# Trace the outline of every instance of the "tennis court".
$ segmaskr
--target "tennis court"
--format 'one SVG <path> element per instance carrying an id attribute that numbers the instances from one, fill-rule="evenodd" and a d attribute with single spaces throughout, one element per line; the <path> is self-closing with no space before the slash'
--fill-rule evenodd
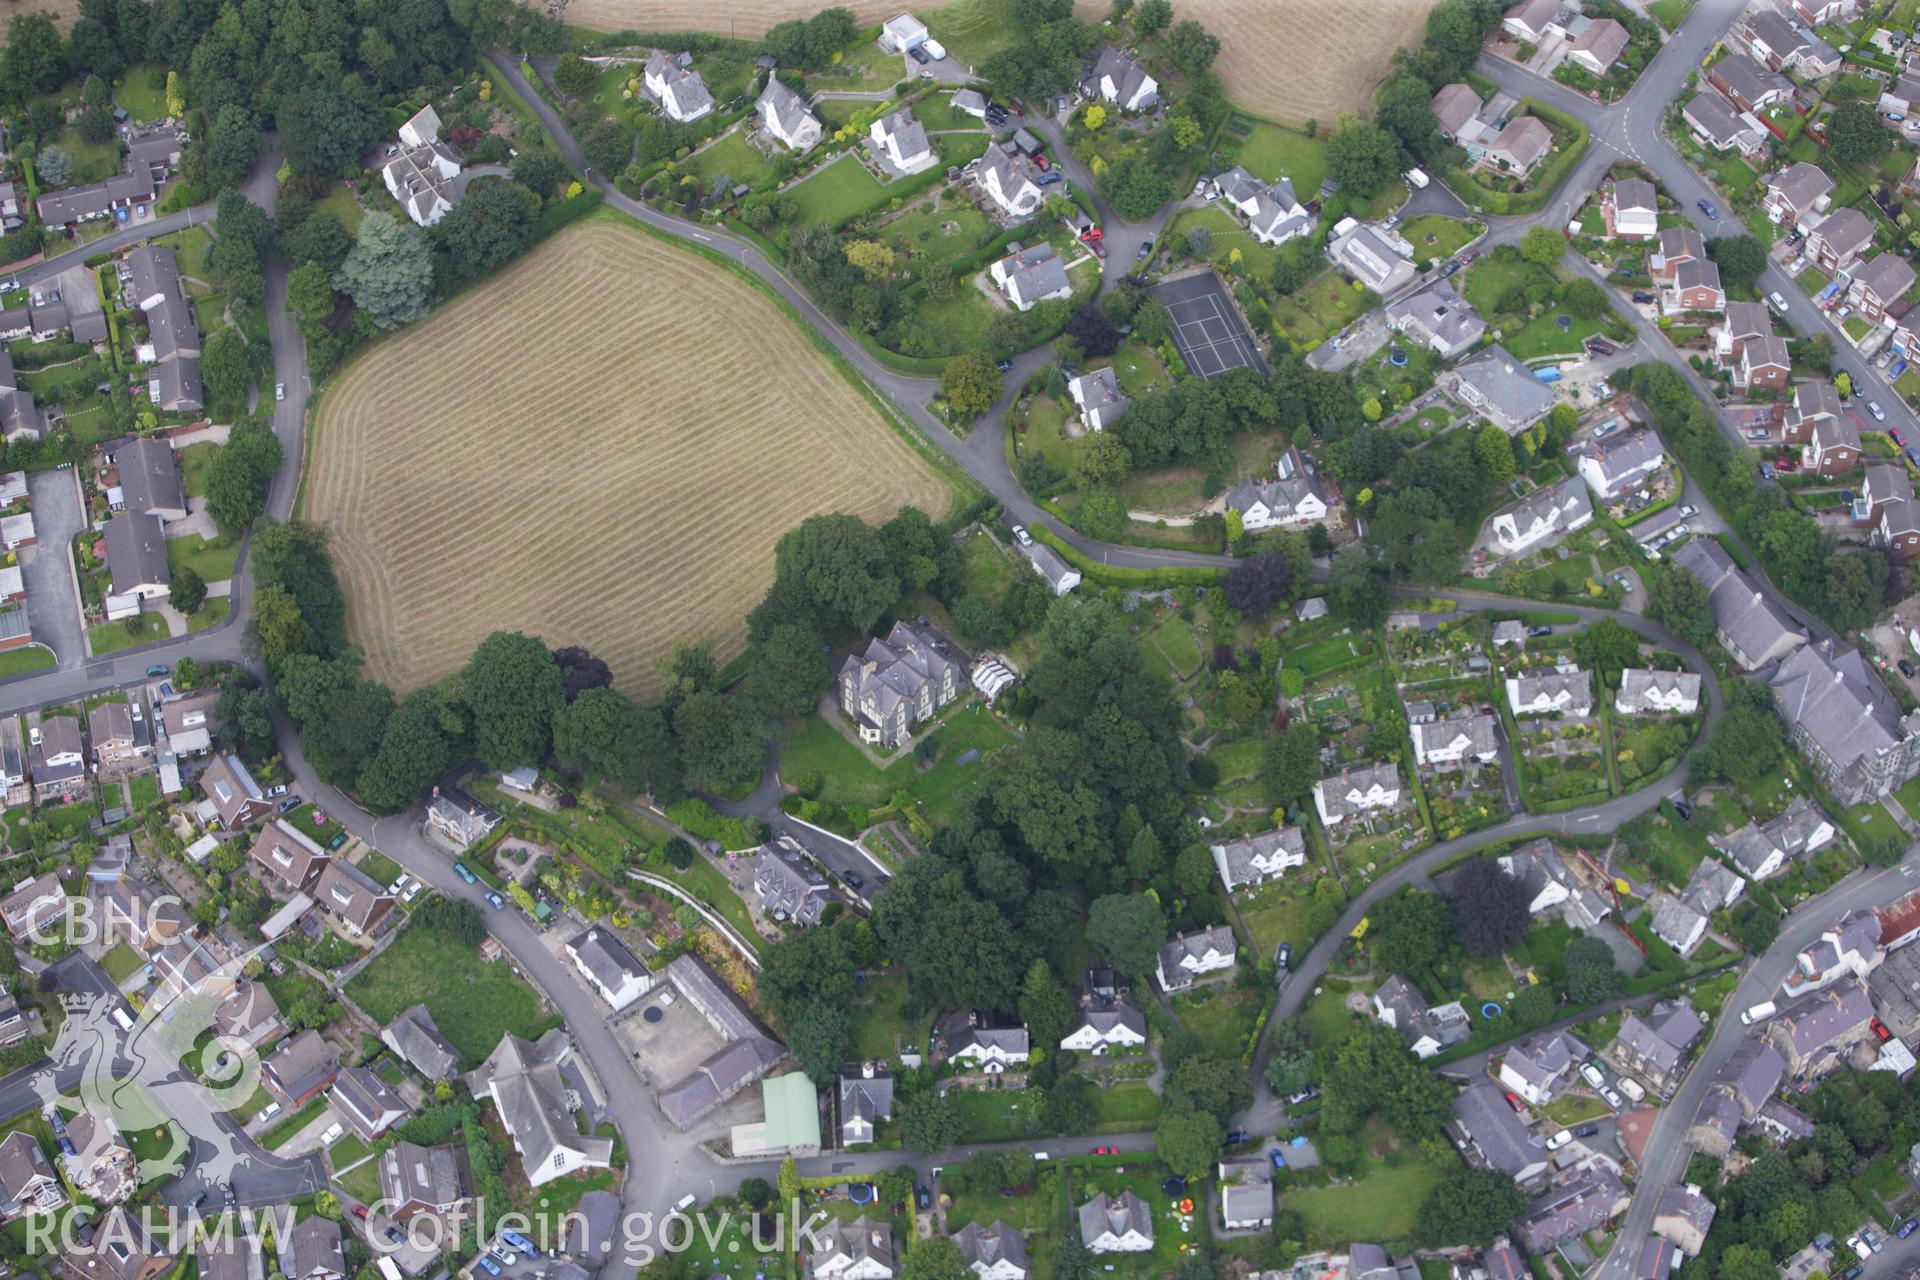
<path id="1" fill-rule="evenodd" d="M 1167 306 L 1173 322 L 1173 341 L 1190 372 L 1209 379 L 1230 369 L 1250 366 L 1266 376 L 1266 366 L 1234 307 L 1221 279 L 1210 271 L 1160 285 L 1150 290 L 1151 295 Z"/>

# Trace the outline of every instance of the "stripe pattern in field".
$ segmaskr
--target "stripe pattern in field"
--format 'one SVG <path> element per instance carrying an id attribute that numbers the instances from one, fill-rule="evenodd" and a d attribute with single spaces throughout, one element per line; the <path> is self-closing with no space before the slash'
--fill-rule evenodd
<path id="1" fill-rule="evenodd" d="M 723 660 L 744 645 L 745 616 L 772 581 L 774 542 L 809 514 L 839 510 L 878 520 L 911 503 L 940 518 L 951 491 L 774 302 L 723 269 L 608 218 L 567 230 L 349 366 L 325 396 L 317 417 L 305 514 L 330 526 L 354 641 L 366 649 L 369 675 L 404 691 L 457 670 L 489 631 L 526 630 L 555 647 L 581 643 L 609 662 L 622 689 L 643 696 L 658 688 L 657 663 L 676 641 L 708 637 Z"/>

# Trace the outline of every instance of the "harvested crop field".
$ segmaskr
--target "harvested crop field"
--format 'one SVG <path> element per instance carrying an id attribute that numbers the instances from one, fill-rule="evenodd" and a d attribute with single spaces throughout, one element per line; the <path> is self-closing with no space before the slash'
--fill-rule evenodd
<path id="1" fill-rule="evenodd" d="M 1424 32 L 1426 15 L 1437 0 L 1182 0 L 1176 7 L 1176 17 L 1197 19 L 1222 42 L 1215 66 L 1233 103 L 1245 109 L 1295 125 L 1314 118 L 1328 130 L 1343 111 L 1364 111 L 1375 87 L 1386 78 L 1394 49 L 1416 42 Z"/>
<path id="2" fill-rule="evenodd" d="M 623 690 L 643 696 L 658 687 L 657 662 L 678 640 L 710 638 L 723 660 L 744 645 L 744 617 L 772 581 L 774 542 L 807 515 L 834 510 L 883 519 L 907 503 L 943 515 L 951 490 L 778 306 L 726 270 L 608 217 L 563 232 L 416 326 L 355 360 L 326 394 L 318 412 L 304 514 L 327 525 L 348 597 L 351 636 L 367 653 L 369 674 L 403 691 L 455 671 L 489 631 L 518 628 L 555 645 L 583 644 L 610 663 Z"/>
<path id="3" fill-rule="evenodd" d="M 7 42 L 7 20 L 16 15 L 45 12 L 53 14 L 57 26 L 63 33 L 68 32 L 80 15 L 79 0 L 40 0 L 30 4 L 20 3 L 8 4 L 0 13 L 0 47 Z"/>
<path id="4" fill-rule="evenodd" d="M 1197 19 L 1223 42 L 1215 67 L 1237 107 L 1295 125 L 1312 118 L 1329 130 L 1341 112 L 1366 109 L 1373 89 L 1386 77 L 1394 49 L 1417 41 L 1424 32 L 1425 16 L 1438 0 L 1180 0 L 1175 17 Z M 756 37 L 780 20 L 809 17 L 821 7 L 819 0 L 568 0 L 565 20 L 594 30 L 707 31 L 740 37 Z M 898 0 L 847 0 L 861 23 L 877 23 L 900 11 Z M 1078 0 L 1077 14 L 1097 21 L 1109 8 L 1096 0 Z M 938 9 L 920 13 L 935 38 L 942 38 Z"/>

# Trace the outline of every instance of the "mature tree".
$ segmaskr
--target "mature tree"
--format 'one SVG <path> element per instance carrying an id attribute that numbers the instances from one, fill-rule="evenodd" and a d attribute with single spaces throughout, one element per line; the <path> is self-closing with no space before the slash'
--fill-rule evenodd
<path id="1" fill-rule="evenodd" d="M 336 275 L 334 286 L 351 297 L 379 329 L 394 329 L 425 315 L 434 285 L 431 255 L 424 234 L 410 223 L 401 222 L 377 210 L 363 217 L 353 246 Z"/>
<path id="2" fill-rule="evenodd" d="M 207 592 L 205 583 L 198 572 L 190 565 L 184 565 L 173 574 L 169 592 L 169 603 L 173 609 L 185 615 L 191 615 L 198 612 L 205 600 Z"/>
<path id="3" fill-rule="evenodd" d="M 592 687 L 581 692 L 578 697 L 555 708 L 552 717 L 553 752 L 561 767 L 581 773 L 592 779 L 624 780 L 630 773 L 629 761 L 639 729 L 640 712 L 628 698 L 609 687 Z"/>
<path id="4" fill-rule="evenodd" d="M 1354 1133 L 1369 1115 L 1377 1115 L 1390 1127 L 1419 1140 L 1438 1136 L 1451 1113 L 1452 1090 L 1409 1054 L 1398 1031 L 1372 1023 L 1340 1040 L 1321 1062 L 1322 1102 L 1320 1117 L 1321 1134 L 1342 1135 Z"/>
<path id="5" fill-rule="evenodd" d="M 284 242 L 287 258 L 298 264 L 316 263 L 329 278 L 343 264 L 354 245 L 354 239 L 334 213 L 328 210 L 320 210 L 305 219 Z"/>
<path id="6" fill-rule="evenodd" d="M 1499 955 L 1515 943 L 1527 930 L 1529 922 L 1529 896 L 1519 880 L 1507 874 L 1493 858 L 1472 858 L 1454 875 L 1450 900 L 1455 931 L 1462 946 L 1469 951 L 1490 955 Z"/>
<path id="7" fill-rule="evenodd" d="M 1567 944 L 1563 955 L 1568 997 L 1575 1004 L 1586 1004 L 1608 999 L 1618 991 L 1621 978 L 1615 967 L 1612 950 L 1603 939 L 1590 935 L 1584 935 Z"/>
<path id="8" fill-rule="evenodd" d="M 1497 485 L 1505 485 L 1513 479 L 1516 469 L 1511 437 L 1500 427 L 1489 423 L 1474 437 L 1474 454 L 1487 479 Z"/>
<path id="9" fill-rule="evenodd" d="M 569 52 L 560 56 L 553 69 L 553 78 L 557 86 L 568 95 L 578 97 L 592 93 L 597 83 L 600 70 L 576 53 Z"/>
<path id="10" fill-rule="evenodd" d="M 832 686 L 832 675 L 826 656 L 826 646 L 817 630 L 798 622 L 775 625 L 756 653 L 754 664 L 747 677 L 746 693 L 766 715 L 780 717 L 807 715 Z"/>
<path id="11" fill-rule="evenodd" d="M 1072 996 L 1056 978 L 1045 960 L 1036 958 L 1029 967 L 1021 988 L 1018 1012 L 1035 1043 L 1054 1047 L 1069 1031 L 1073 1022 L 1075 1005 Z"/>
<path id="12" fill-rule="evenodd" d="M 238 104 L 227 104 L 219 110 L 204 147 L 205 165 L 204 175 L 216 190 L 236 186 L 244 180 L 254 163 L 265 150 L 266 140 L 257 118 L 250 110 Z"/>
<path id="13" fill-rule="evenodd" d="M 553 651 L 553 659 L 562 672 L 564 695 L 567 701 L 571 702 L 590 689 L 606 687 L 612 684 L 612 673 L 608 664 L 582 646 L 568 646 Z"/>
<path id="14" fill-rule="evenodd" d="M 531 237 L 537 198 L 521 187 L 503 180 L 475 184 L 435 227 L 460 279 L 474 279 L 485 275 L 523 251 Z"/>
<path id="15" fill-rule="evenodd" d="M 1730 287 L 1751 288 L 1768 263 L 1767 248 L 1753 235 L 1737 235 L 1712 238 L 1705 245 L 1709 256 L 1719 267 L 1723 283 Z"/>
<path id="16" fill-rule="evenodd" d="M 1144 221 L 1152 217 L 1173 193 L 1167 180 L 1145 160 L 1129 153 L 1111 166 L 1105 173 L 1106 194 L 1120 216 L 1131 221 Z"/>
<path id="17" fill-rule="evenodd" d="M 343 684 L 329 696 L 320 715 L 304 724 L 302 743 L 306 757 L 323 779 L 340 786 L 352 786 L 365 760 L 380 743 L 395 706 L 391 692 L 385 685 L 356 679 Z"/>
<path id="18" fill-rule="evenodd" d="M 1377 122 L 1392 135 L 1402 148 L 1417 157 L 1426 158 L 1432 154 L 1438 141 L 1437 122 L 1430 105 L 1432 91 L 1420 77 L 1409 72 L 1401 72 L 1388 80 L 1377 93 Z"/>
<path id="19" fill-rule="evenodd" d="M 1299 1014 L 1273 1021 L 1269 1035 L 1269 1056 L 1265 1074 L 1269 1087 L 1284 1097 L 1305 1091 L 1312 1084 L 1314 1069 L 1314 1055 L 1310 1028 Z"/>
<path id="20" fill-rule="evenodd" d="M 768 725 L 758 709 L 745 697 L 704 690 L 688 696 L 674 711 L 672 722 L 682 768 L 689 784 L 712 790 L 722 790 L 754 778 L 760 770 L 768 736 Z"/>
<path id="21" fill-rule="evenodd" d="M 1292 721 L 1280 736 L 1267 739 L 1262 748 L 1260 776 L 1263 797 L 1271 804 L 1295 809 L 1304 803 L 1319 775 L 1318 733 L 1311 721 L 1302 718 Z"/>
<path id="22" fill-rule="evenodd" d="M 1120 336 L 1100 306 L 1090 302 L 1076 309 L 1070 318 L 1065 330 L 1066 335 L 1078 342 L 1084 355 L 1088 357 L 1100 357 L 1111 355 L 1118 347 Z"/>
<path id="23" fill-rule="evenodd" d="M 1408 576 L 1419 582 L 1436 583 L 1449 580 L 1457 570 L 1459 556 L 1456 527 L 1449 511 L 1431 489 L 1413 488 L 1384 495 L 1377 501 L 1366 541 L 1384 567 L 1394 576 Z"/>
<path id="24" fill-rule="evenodd" d="M 202 376 L 207 386 L 216 395 L 233 401 L 244 397 L 253 379 L 252 363 L 245 337 L 237 328 L 227 326 L 219 329 L 205 342 L 202 357 Z"/>
<path id="25" fill-rule="evenodd" d="M 1109 894 L 1093 900 L 1089 914 L 1086 934 L 1089 943 L 1102 953 L 1116 969 L 1136 977 L 1152 972 L 1157 962 L 1159 950 L 1166 940 L 1166 919 L 1158 903 L 1146 893 L 1136 894 Z"/>
<path id="26" fill-rule="evenodd" d="M 929 1155 L 945 1150 L 960 1139 L 963 1122 L 957 1099 L 948 1094 L 929 1088 L 914 1095 L 902 1107 L 900 1113 L 900 1130 L 903 1143 L 912 1151 Z"/>
<path id="27" fill-rule="evenodd" d="M 1197 20 L 1185 19 L 1174 25 L 1168 33 L 1167 46 L 1174 63 L 1190 78 L 1199 77 L 1210 69 L 1220 49 L 1220 39 L 1210 34 Z"/>
<path id="28" fill-rule="evenodd" d="M 263 761 L 274 748 L 270 700 L 266 690 L 257 685 L 236 683 L 224 685 L 215 707 L 220 739 L 244 758 L 254 762 Z"/>
<path id="29" fill-rule="evenodd" d="M 1256 620 L 1267 618 L 1275 606 L 1285 600 L 1292 585 L 1293 571 L 1291 563 L 1276 551 L 1268 550 L 1253 556 L 1237 559 L 1228 573 L 1224 588 L 1227 601 L 1236 611 Z"/>
<path id="30" fill-rule="evenodd" d="M 102 77 L 116 78 L 125 67 L 126 59 L 107 22 L 88 13 L 76 21 L 69 34 L 73 67 L 95 73 L 88 76 L 82 98 L 90 105 L 108 105 L 111 93 Z"/>
<path id="31" fill-rule="evenodd" d="M 1882 122 L 1871 101 L 1860 100 L 1842 104 L 1830 116 L 1827 123 L 1830 152 L 1839 164 L 1846 167 L 1856 167 L 1868 165 L 1887 153 L 1892 148 L 1893 134 Z"/>
<path id="32" fill-rule="evenodd" d="M 1567 247 L 1562 234 L 1549 226 L 1539 225 L 1530 228 L 1523 236 L 1520 246 L 1520 253 L 1527 261 L 1548 268 L 1560 260 Z"/>
<path id="33" fill-rule="evenodd" d="M 1363 198 L 1371 198 L 1397 177 L 1400 168 L 1398 147 L 1392 135 L 1379 126 L 1348 115 L 1329 137 L 1326 144 L 1327 171 L 1346 191 Z"/>
<path id="34" fill-rule="evenodd" d="M 383 131 L 380 120 L 355 96 L 320 79 L 279 100 L 275 116 L 281 147 L 294 174 L 331 179 L 353 169 Z"/>
<path id="35" fill-rule="evenodd" d="M 377 748 L 361 762 L 357 785 L 363 803 L 375 813 L 399 812 L 425 794 L 433 783 L 454 761 L 454 745 L 443 727 L 438 698 L 432 688 L 417 689 L 389 715 Z"/>
<path id="36" fill-rule="evenodd" d="M 1173 1111 L 1205 1111 L 1224 1124 L 1237 1112 L 1250 1105 L 1252 1100 L 1251 1083 L 1247 1069 L 1239 1062 L 1204 1052 L 1197 1052 L 1178 1059 L 1168 1072 L 1165 1093 L 1168 1108 Z"/>
<path id="37" fill-rule="evenodd" d="M 814 1001 L 807 1006 L 789 1029 L 786 1038 L 790 1048 L 808 1077 L 817 1085 L 825 1085 L 832 1081 L 846 1056 L 850 1034 L 850 1016 L 844 1007 Z"/>
<path id="38" fill-rule="evenodd" d="M 956 1243 L 950 1236 L 934 1235 L 924 1239 L 915 1239 L 909 1247 L 901 1273 L 903 1280 L 966 1280 L 972 1274 Z"/>
<path id="39" fill-rule="evenodd" d="M 1219 1120 L 1203 1110 L 1164 1114 L 1155 1130 L 1155 1148 L 1162 1161 L 1175 1173 L 1187 1177 L 1199 1177 L 1207 1172 L 1225 1149 L 1225 1135 Z"/>
<path id="40" fill-rule="evenodd" d="M 1333 607 L 1354 626 L 1365 628 L 1377 626 L 1386 616 L 1389 604 L 1388 583 L 1382 569 L 1365 546 L 1354 544 L 1342 548 L 1331 557 L 1328 584 Z"/>
<path id="41" fill-rule="evenodd" d="M 1456 1169 L 1429 1193 L 1419 1207 L 1415 1231 L 1422 1242 L 1431 1246 L 1454 1245 L 1486 1246 L 1524 1212 L 1528 1200 L 1509 1177 L 1497 1170 Z"/>
<path id="42" fill-rule="evenodd" d="M 899 596 L 900 578 L 881 533 L 851 514 L 829 514 L 810 517 L 778 540 L 775 558 L 776 580 L 765 601 L 748 619 L 755 640 L 763 639 L 778 621 L 811 621 L 824 632 L 847 630 L 866 631 Z"/>
<path id="43" fill-rule="evenodd" d="M 57 145 L 47 145 L 40 150 L 35 160 L 35 172 L 41 182 L 50 187 L 61 187 L 72 181 L 73 164 L 70 155 Z"/>
<path id="44" fill-rule="evenodd" d="M 463 673 L 465 702 L 473 710 L 476 754 L 488 767 L 503 770 L 538 764 L 549 748 L 554 713 L 564 702 L 564 682 L 550 652 L 537 638 L 514 632 L 494 632 L 479 644 Z"/>
<path id="45" fill-rule="evenodd" d="M 1729 691 L 1728 705 L 1705 747 L 1695 754 L 1692 767 L 1704 776 L 1721 777 L 1744 783 L 1769 771 L 1779 762 L 1784 749 L 1784 736 L 1780 721 L 1772 708 L 1766 687 L 1742 682 Z"/>
<path id="46" fill-rule="evenodd" d="M 1639 641 L 1636 635 L 1612 617 L 1599 619 L 1577 634 L 1574 640 L 1575 655 L 1583 666 L 1598 672 L 1601 680 L 1610 686 L 1616 683 L 1621 670 L 1639 662 Z"/>
<path id="47" fill-rule="evenodd" d="M 1132 473 L 1131 451 L 1114 432 L 1100 431 L 1083 437 L 1075 447 L 1070 464 L 1070 472 L 1076 486 L 1084 490 L 1095 485 L 1115 485 L 1124 482 Z"/>
<path id="48" fill-rule="evenodd" d="M 552 150 L 544 147 L 528 147 L 513 158 L 510 168 L 514 181 L 544 199 L 553 195 L 572 175 L 562 157 Z"/>
<path id="49" fill-rule="evenodd" d="M 1135 34 L 1143 41 L 1170 27 L 1173 13 L 1171 0 L 1139 0 L 1132 12 L 1131 21 Z"/>
<path id="50" fill-rule="evenodd" d="M 68 74 L 66 44 L 50 10 L 13 15 L 8 22 L 5 54 L 0 59 L 0 83 L 9 97 L 20 103 L 35 95 L 56 90 Z"/>
<path id="51" fill-rule="evenodd" d="M 1451 914 L 1446 900 L 1425 891 L 1409 890 L 1380 901 L 1370 912 L 1368 942 L 1375 968 L 1417 979 L 1444 955 L 1454 940 Z"/>
<path id="52" fill-rule="evenodd" d="M 580 138 L 580 148 L 587 167 L 609 177 L 616 176 L 626 167 L 634 149 L 635 135 L 630 127 L 612 119 L 604 119 L 589 127 Z"/>
<path id="53" fill-rule="evenodd" d="M 1675 632 L 1698 647 L 1706 646 L 1713 639 L 1713 621 L 1707 590 L 1693 573 L 1677 565 L 1670 564 L 1651 581 L 1648 591 L 1647 617 Z"/>
<path id="54" fill-rule="evenodd" d="M 988 411 L 997 400 L 1003 388 L 1002 375 L 985 351 L 975 348 L 950 359 L 943 370 L 941 380 L 942 392 L 953 412 L 961 417 L 970 419 Z"/>

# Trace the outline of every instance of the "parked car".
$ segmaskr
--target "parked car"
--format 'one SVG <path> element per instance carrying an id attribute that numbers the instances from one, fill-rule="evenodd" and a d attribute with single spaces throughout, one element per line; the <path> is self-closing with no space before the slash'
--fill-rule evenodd
<path id="1" fill-rule="evenodd" d="M 543 1256 L 540 1250 L 525 1236 L 517 1231 L 509 1230 L 502 1230 L 501 1237 L 504 1241 L 533 1261 Z"/>
<path id="2" fill-rule="evenodd" d="M 288 784 L 276 784 L 267 788 L 263 794 L 265 798 L 272 799 L 276 799 L 287 794 L 289 789 Z"/>
<path id="3" fill-rule="evenodd" d="M 1283 973 L 1290 969 L 1291 951 L 1291 942 L 1282 942 L 1279 946 L 1275 956 L 1275 967 Z"/>
<path id="4" fill-rule="evenodd" d="M 931 1195 L 930 1188 L 923 1184 L 917 1187 L 915 1191 L 915 1200 L 917 1208 L 924 1210 L 930 1208 L 931 1202 Z"/>
<path id="5" fill-rule="evenodd" d="M 1460 270 L 1463 264 L 1456 260 L 1449 260 L 1440 269 L 1440 273 L 1443 278 L 1450 278 Z"/>
<path id="6" fill-rule="evenodd" d="M 237 1193 L 234 1183 L 230 1180 L 223 1184 L 223 1201 L 226 1206 L 231 1207 L 237 1204 Z"/>
<path id="7" fill-rule="evenodd" d="M 1014 366 L 1010 359 L 1002 359 L 996 362 L 996 369 L 1000 372 L 1004 373 L 1011 372 Z"/>
<path id="8" fill-rule="evenodd" d="M 1552 627 L 1548 624 L 1536 624 L 1528 628 L 1528 637 L 1537 638 L 1547 636 L 1552 634 Z"/>
<path id="9" fill-rule="evenodd" d="M 1717 209 L 1711 202 L 1705 199 L 1697 200 L 1697 206 L 1704 216 L 1711 220 L 1718 220 L 1719 216 Z"/>
<path id="10" fill-rule="evenodd" d="M 405 1242 L 405 1236 L 397 1226 L 388 1225 L 384 1230 L 385 1237 L 396 1246 Z"/>
<path id="11" fill-rule="evenodd" d="M 1683 519 L 1691 517 L 1697 514 L 1698 510 L 1696 506 L 1692 504 L 1685 504 L 1678 509 L 1677 516 Z"/>
<path id="12" fill-rule="evenodd" d="M 1600 1130 L 1597 1124 L 1590 1123 L 1581 1126 L 1575 1129 L 1575 1136 L 1582 1138 L 1597 1136 Z"/>
<path id="13" fill-rule="evenodd" d="M 1916 667 L 1910 660 L 1903 658 L 1897 663 L 1902 674 L 1910 678 L 1914 677 L 1916 673 Z"/>
<path id="14" fill-rule="evenodd" d="M 1268 1153 L 1274 1169 L 1286 1169 L 1285 1154 L 1283 1148 L 1270 1148 Z"/>
<path id="15" fill-rule="evenodd" d="M 1611 343 L 1596 337 L 1586 339 L 1585 346 L 1589 353 L 1601 356 L 1610 356 L 1615 353 L 1615 349 Z"/>
<path id="16" fill-rule="evenodd" d="M 1885 1043 L 1892 1038 L 1890 1030 L 1876 1017 L 1870 1020 L 1870 1029 L 1874 1035 L 1881 1043 Z"/>
<path id="17" fill-rule="evenodd" d="M 1879 1253 L 1884 1247 L 1884 1239 L 1870 1227 L 1862 1227 L 1861 1236 L 1872 1253 Z"/>
<path id="18" fill-rule="evenodd" d="M 498 892 L 488 890 L 485 895 L 485 899 L 490 906 L 496 910 L 503 910 L 505 905 L 505 901 Z"/>
<path id="19" fill-rule="evenodd" d="M 1024 525 L 1015 525 L 1011 527 L 1012 535 L 1017 543 L 1022 546 L 1032 546 L 1033 539 Z"/>
<path id="20" fill-rule="evenodd" d="M 1601 1095 L 1611 1107 L 1618 1109 L 1624 1106 L 1623 1100 L 1619 1094 L 1610 1087 L 1602 1086 L 1599 1091 Z"/>
<path id="21" fill-rule="evenodd" d="M 1153 241 L 1150 237 L 1141 246 L 1136 255 L 1136 261 L 1146 261 L 1150 256 L 1153 249 Z"/>
<path id="22" fill-rule="evenodd" d="M 840 877 L 846 885 L 857 891 L 863 888 L 864 880 L 857 872 L 851 871 L 840 872 Z"/>
<path id="23" fill-rule="evenodd" d="M 1573 1140 L 1573 1135 L 1570 1130 L 1564 1128 L 1547 1139 L 1546 1146 L 1547 1150 L 1557 1150 Z"/>
<path id="24" fill-rule="evenodd" d="M 1524 1112 L 1524 1105 L 1519 1097 L 1514 1093 L 1506 1090 L 1505 1095 L 1506 1100 L 1515 1112 Z"/>
<path id="25" fill-rule="evenodd" d="M 925 65 L 931 62 L 930 56 L 922 47 L 915 45 L 908 50 L 908 55 L 918 64 Z"/>
<path id="26" fill-rule="evenodd" d="M 1582 1077 L 1593 1087 L 1597 1089 L 1605 1087 L 1605 1076 L 1598 1066 L 1591 1062 L 1582 1064 L 1579 1070 Z"/>
<path id="27" fill-rule="evenodd" d="M 1034 180 L 1036 186 L 1044 187 L 1050 185 L 1056 184 L 1062 181 L 1062 175 L 1058 170 L 1041 172 Z"/>
<path id="28" fill-rule="evenodd" d="M 477 876 L 461 862 L 456 862 L 453 866 L 454 871 L 466 884 L 471 885 L 477 883 Z"/>
<path id="29" fill-rule="evenodd" d="M 394 882 L 387 887 L 387 893 L 391 896 L 398 896 L 411 883 L 413 878 L 410 873 L 403 872 Z"/>
<path id="30" fill-rule="evenodd" d="M 169 674 L 170 668 L 168 664 L 160 663 L 150 665 L 147 669 L 147 677 L 152 678 L 164 677 Z"/>
<path id="31" fill-rule="evenodd" d="M 1870 400 L 1867 406 L 1869 411 L 1876 421 L 1885 422 L 1885 413 L 1881 406 L 1875 401 Z"/>
<path id="32" fill-rule="evenodd" d="M 352 1206 L 352 1212 L 354 1216 L 364 1221 L 369 1218 L 369 1211 L 366 1205 L 357 1203 Z"/>
<path id="33" fill-rule="evenodd" d="M 188 1204 L 188 1209 L 196 1209 L 208 1199 L 208 1193 L 205 1189 L 197 1192 L 190 1200 Z"/>
<path id="34" fill-rule="evenodd" d="M 1898 1238 L 1905 1239 L 1920 1227 L 1920 1219 L 1910 1217 L 1898 1225 L 1896 1232 Z"/>
<path id="35" fill-rule="evenodd" d="M 1631 293 L 1632 301 L 1637 304 L 1650 304 L 1656 301 L 1655 295 L 1650 292 L 1642 290 L 1638 290 Z"/>
<path id="36" fill-rule="evenodd" d="M 1108 251 L 1103 242 L 1097 240 L 1090 242 L 1089 247 L 1091 251 L 1097 259 L 1104 260 L 1108 257 Z"/>
<path id="37" fill-rule="evenodd" d="M 1226 1143 L 1229 1147 L 1241 1145 L 1250 1140 L 1250 1135 L 1246 1130 L 1236 1129 L 1226 1134 Z"/>
<path id="38" fill-rule="evenodd" d="M 401 895 L 402 904 L 411 904 L 423 891 L 425 887 L 424 882 L 416 881 Z"/>
<path id="39" fill-rule="evenodd" d="M 1767 300 L 1770 307 L 1778 314 L 1784 315 L 1786 311 L 1786 300 L 1780 292 L 1776 291 L 1770 293 Z"/>
<path id="40" fill-rule="evenodd" d="M 286 396 L 286 385 L 284 382 L 276 383 L 275 397 L 276 401 L 284 401 Z"/>
<path id="41" fill-rule="evenodd" d="M 1315 1099 L 1320 1095 L 1317 1087 L 1309 1087 L 1308 1089 L 1289 1096 L 1287 1101 L 1290 1106 L 1297 1106 Z"/>
<path id="42" fill-rule="evenodd" d="M 302 803 L 301 798 L 296 795 L 292 795 L 281 801 L 277 808 L 282 815 L 290 813 Z"/>

